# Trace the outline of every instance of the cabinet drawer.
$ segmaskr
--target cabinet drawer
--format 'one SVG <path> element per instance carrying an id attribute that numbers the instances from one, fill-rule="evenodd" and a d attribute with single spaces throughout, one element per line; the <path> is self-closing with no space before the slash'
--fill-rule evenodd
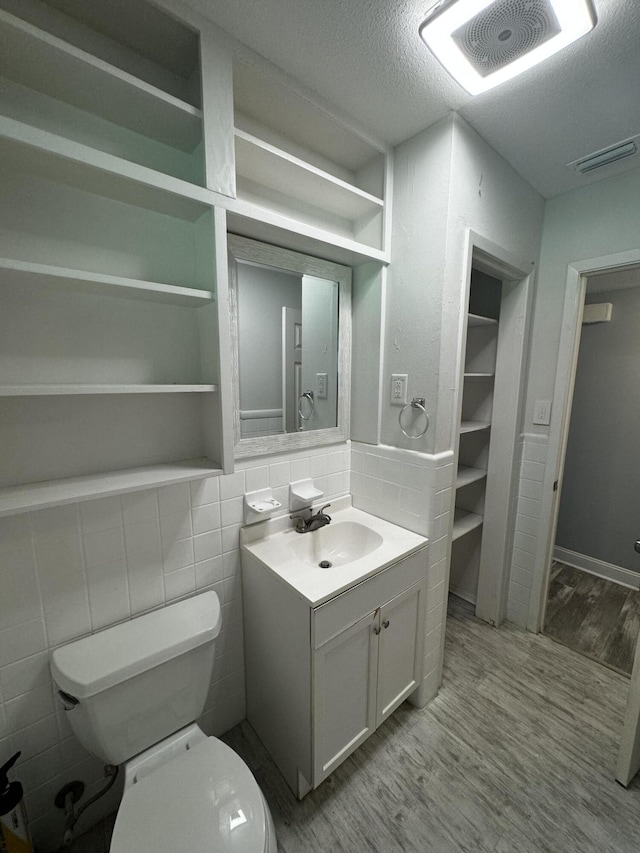
<path id="1" fill-rule="evenodd" d="M 336 635 L 426 576 L 427 568 L 427 545 L 421 549 L 364 581 L 314 610 L 312 622 L 312 644 L 314 649 L 318 648 Z"/>

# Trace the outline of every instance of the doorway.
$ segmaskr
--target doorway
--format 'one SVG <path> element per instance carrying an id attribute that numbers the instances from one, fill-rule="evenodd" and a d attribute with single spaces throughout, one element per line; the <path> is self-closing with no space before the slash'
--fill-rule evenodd
<path id="1" fill-rule="evenodd" d="M 639 350 L 637 342 L 640 322 L 640 267 L 631 267 L 586 276 L 584 305 L 575 370 L 571 410 L 558 506 L 556 531 L 543 618 L 543 632 L 555 640 L 622 673 L 630 675 L 640 622 L 640 555 L 633 546 L 638 537 L 637 496 L 640 492 L 640 466 L 633 463 L 637 453 L 637 424 L 640 419 L 640 394 L 636 393 Z"/>
<path id="2" fill-rule="evenodd" d="M 506 594 L 513 527 L 512 517 L 518 470 L 519 439 L 523 415 L 523 394 L 531 301 L 530 272 L 525 272 L 507 251 L 469 230 L 465 262 L 466 284 L 461 300 L 458 349 L 455 433 L 452 440 L 456 473 L 450 557 L 450 591 L 473 603 L 478 617 L 493 625 L 500 625 L 506 614 Z"/>

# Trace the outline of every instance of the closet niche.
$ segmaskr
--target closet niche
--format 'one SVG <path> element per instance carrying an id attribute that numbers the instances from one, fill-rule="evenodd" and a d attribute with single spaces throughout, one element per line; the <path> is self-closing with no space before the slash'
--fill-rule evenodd
<path id="1" fill-rule="evenodd" d="M 491 452 L 494 388 L 499 378 L 496 374 L 502 282 L 483 272 L 472 269 L 463 358 L 464 368 L 461 413 L 458 436 L 456 490 L 450 577 L 450 592 L 476 605 L 483 543 L 486 532 L 484 523 L 486 501 L 490 499 L 491 477 Z"/>

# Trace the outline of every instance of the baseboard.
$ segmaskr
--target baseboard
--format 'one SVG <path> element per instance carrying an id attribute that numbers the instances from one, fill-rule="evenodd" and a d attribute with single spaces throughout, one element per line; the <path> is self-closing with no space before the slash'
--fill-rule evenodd
<path id="1" fill-rule="evenodd" d="M 640 589 L 640 574 L 624 568 L 570 550 L 555 546 L 553 554 L 553 559 L 605 579 L 610 580 L 623 586 L 634 589 Z"/>
<path id="2" fill-rule="evenodd" d="M 449 593 L 450 593 L 466 601 L 471 604 L 475 607 L 477 600 L 477 596 L 463 589 L 464 588 L 457 587 L 451 584 L 449 587 Z"/>

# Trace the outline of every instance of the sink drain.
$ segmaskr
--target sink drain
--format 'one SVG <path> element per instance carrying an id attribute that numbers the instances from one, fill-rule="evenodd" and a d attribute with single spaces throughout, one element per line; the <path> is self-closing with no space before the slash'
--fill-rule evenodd
<path id="1" fill-rule="evenodd" d="M 319 567 L 325 569 L 330 568 L 332 567 L 332 563 L 327 560 L 323 560 L 318 563 Z"/>

